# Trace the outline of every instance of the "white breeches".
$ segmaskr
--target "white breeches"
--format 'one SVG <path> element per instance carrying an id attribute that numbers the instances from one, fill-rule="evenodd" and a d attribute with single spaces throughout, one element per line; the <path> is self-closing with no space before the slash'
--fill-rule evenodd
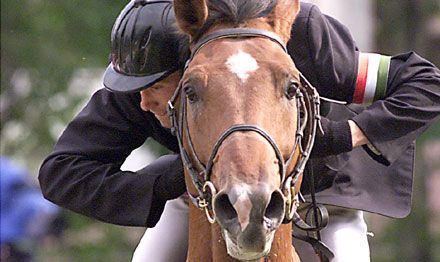
<path id="1" fill-rule="evenodd" d="M 179 262 L 186 261 L 188 230 L 188 205 L 181 197 L 167 202 L 163 213 L 157 225 L 153 228 L 148 228 L 142 238 L 133 255 L 132 262 L 146 262 L 150 261 L 159 262 Z"/>
<path id="2" fill-rule="evenodd" d="M 324 229 L 320 231 L 322 242 L 329 247 L 336 257 L 331 262 L 350 262 L 354 261 L 359 262 L 366 262 L 370 261 L 370 253 L 367 235 L 367 225 L 364 219 L 362 211 L 330 206 L 326 206 L 329 213 L 329 223 Z M 301 258 L 302 261 L 309 262 L 320 261 L 314 251 L 310 244 L 294 239 L 294 245 Z"/>
<path id="3" fill-rule="evenodd" d="M 147 261 L 164 262 L 179 262 L 186 261 L 188 226 L 188 206 L 181 197 L 167 202 L 161 218 L 157 225 L 153 228 L 147 229 L 135 251 L 133 257 L 132 262 L 143 262 Z M 349 261 L 366 262 L 370 261 L 370 255 L 369 246 L 367 238 L 367 226 L 363 217 L 363 212 L 349 209 L 328 206 L 330 220 L 326 228 L 321 231 L 321 237 L 323 241 L 332 251 L 335 255 L 335 259 L 331 262 L 342 262 Z M 295 239 L 295 247 L 300 256 L 303 261 L 307 262 L 320 261 L 309 244 Z"/>

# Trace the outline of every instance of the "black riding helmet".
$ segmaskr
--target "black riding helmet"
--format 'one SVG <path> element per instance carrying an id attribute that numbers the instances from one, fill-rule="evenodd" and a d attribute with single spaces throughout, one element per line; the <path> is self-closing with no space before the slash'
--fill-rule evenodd
<path id="1" fill-rule="evenodd" d="M 179 60 L 178 37 L 176 33 L 174 13 L 172 9 L 172 1 L 163 1 L 131 0 L 121 12 L 113 26 L 111 38 L 111 62 L 105 72 L 103 82 L 105 87 L 111 91 L 120 92 L 137 92 L 144 89 L 165 78 L 177 70 L 180 66 Z"/>

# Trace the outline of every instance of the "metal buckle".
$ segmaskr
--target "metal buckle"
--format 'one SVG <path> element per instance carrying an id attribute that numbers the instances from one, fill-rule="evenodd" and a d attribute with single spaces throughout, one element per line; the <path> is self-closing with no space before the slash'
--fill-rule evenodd
<path id="1" fill-rule="evenodd" d="M 291 221 L 293 217 L 293 213 L 291 212 L 293 204 L 292 193 L 292 188 L 291 186 L 292 178 L 290 175 L 286 180 L 284 184 L 284 193 L 286 204 L 285 202 L 286 207 L 285 214 L 285 220 L 290 221 Z"/>
<path id="2" fill-rule="evenodd" d="M 209 222 L 209 223 L 214 224 L 216 221 L 216 216 L 214 211 L 213 210 L 212 205 L 212 201 L 215 195 L 216 195 L 216 191 L 215 187 L 212 182 L 208 181 L 206 181 L 203 187 L 203 191 L 204 195 L 203 197 L 199 197 L 199 206 L 204 209 L 207 218 Z M 209 189 L 210 193 L 209 199 L 211 202 L 211 206 L 206 197 Z"/>

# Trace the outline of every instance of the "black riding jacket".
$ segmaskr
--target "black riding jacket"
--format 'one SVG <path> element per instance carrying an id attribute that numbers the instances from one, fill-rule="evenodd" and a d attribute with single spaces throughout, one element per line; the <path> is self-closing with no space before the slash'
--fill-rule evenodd
<path id="1" fill-rule="evenodd" d="M 405 216 L 410 210 L 414 140 L 429 126 L 437 120 L 440 112 L 440 72 L 434 65 L 412 52 L 389 58 L 362 54 L 357 48 L 348 30 L 336 20 L 321 13 L 316 6 L 302 3 L 300 12 L 292 30 L 292 39 L 288 44 L 288 49 L 297 67 L 319 91 L 321 95 L 349 103 L 366 101 L 382 82 L 381 96 L 374 95 L 374 102 L 368 105 L 330 106 L 326 113 L 327 117 L 334 120 L 351 119 L 361 128 L 375 149 L 376 153 L 366 148 L 356 148 L 351 152 L 321 159 L 314 159 L 315 173 L 323 174 L 316 184 L 321 191 L 317 198 L 324 203 L 365 210 L 395 217 Z M 166 200 L 155 194 L 153 188 L 158 178 L 167 172 L 181 172 L 180 161 L 177 156 L 167 161 L 156 161 L 138 172 L 121 171 L 120 167 L 129 154 L 144 143 L 147 138 L 152 138 L 174 152 L 178 151 L 176 140 L 168 131 L 162 127 L 153 114 L 142 111 L 139 105 L 141 95 L 116 93 L 101 89 L 94 94 L 86 106 L 69 124 L 56 144 L 52 153 L 44 160 L 39 173 L 40 184 L 45 197 L 55 203 L 71 210 L 109 223 L 132 226 L 154 226 L 160 218 Z M 359 61 L 369 56 L 368 68 Z"/>

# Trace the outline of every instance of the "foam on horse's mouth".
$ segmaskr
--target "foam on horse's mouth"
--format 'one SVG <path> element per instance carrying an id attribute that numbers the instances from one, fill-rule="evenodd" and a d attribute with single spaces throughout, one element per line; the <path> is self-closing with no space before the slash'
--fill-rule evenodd
<path id="1" fill-rule="evenodd" d="M 266 256 L 269 254 L 275 233 L 275 231 L 273 231 L 267 235 L 267 236 L 264 249 L 262 252 L 248 252 L 245 250 L 240 249 L 237 244 L 235 239 L 231 238 L 230 234 L 225 230 L 223 228 L 223 236 L 225 240 L 226 244 L 227 252 L 230 256 L 241 261 L 254 261 Z"/>

